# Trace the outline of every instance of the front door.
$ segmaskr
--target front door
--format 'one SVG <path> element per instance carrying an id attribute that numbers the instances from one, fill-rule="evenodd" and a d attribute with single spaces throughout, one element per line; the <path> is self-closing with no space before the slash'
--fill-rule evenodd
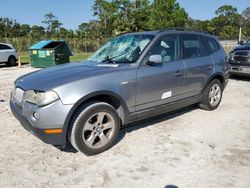
<path id="1" fill-rule="evenodd" d="M 161 55 L 163 59 L 163 63 L 161 64 L 150 65 L 146 64 L 146 61 L 141 64 L 138 70 L 137 75 L 137 86 L 136 107 L 136 111 L 138 111 L 157 106 L 175 101 L 181 99 L 183 93 L 182 89 L 185 81 L 185 65 L 183 60 L 180 60 L 180 48 L 179 35 L 170 34 L 164 36 L 157 40 L 153 46 L 149 51 L 145 59 L 148 59 L 150 55 Z"/>

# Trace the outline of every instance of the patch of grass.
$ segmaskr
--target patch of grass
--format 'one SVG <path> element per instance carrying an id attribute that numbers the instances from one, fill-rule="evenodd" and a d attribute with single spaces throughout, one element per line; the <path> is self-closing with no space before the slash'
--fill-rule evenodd
<path id="1" fill-rule="evenodd" d="M 70 62 L 77 62 L 82 61 L 88 58 L 91 54 L 92 53 L 75 53 L 74 55 L 70 57 Z M 29 64 L 30 62 L 30 57 L 28 53 L 22 53 L 18 56 L 22 58 L 21 59 L 22 64 Z"/>
<path id="2" fill-rule="evenodd" d="M 85 60 L 92 54 L 90 53 L 75 53 L 74 55 L 70 57 L 70 62 L 77 62 Z"/>

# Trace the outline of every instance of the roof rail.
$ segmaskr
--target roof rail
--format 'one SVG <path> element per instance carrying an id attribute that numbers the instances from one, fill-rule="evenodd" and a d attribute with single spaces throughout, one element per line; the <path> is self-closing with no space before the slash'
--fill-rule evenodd
<path id="1" fill-rule="evenodd" d="M 198 32 L 207 34 L 211 34 L 209 32 L 197 29 L 188 28 L 182 27 L 171 27 L 173 28 L 169 27 L 171 28 L 166 28 L 158 31 L 158 32 L 171 31 L 185 31 Z"/>

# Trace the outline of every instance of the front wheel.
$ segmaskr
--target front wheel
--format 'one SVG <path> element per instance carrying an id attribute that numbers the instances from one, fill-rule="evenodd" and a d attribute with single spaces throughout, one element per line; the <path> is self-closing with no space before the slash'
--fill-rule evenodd
<path id="1" fill-rule="evenodd" d="M 207 110 L 212 110 L 216 109 L 219 105 L 221 101 L 222 97 L 222 95 L 223 91 L 221 82 L 218 79 L 214 79 L 208 84 L 203 93 L 203 97 L 201 103 L 199 105 L 200 108 Z"/>
<path id="2" fill-rule="evenodd" d="M 117 113 L 115 109 L 110 105 L 106 103 L 102 102 L 92 102 L 81 107 L 76 113 L 73 118 L 72 125 L 71 129 L 69 133 L 69 139 L 74 148 L 87 155 L 94 155 L 102 152 L 112 147 L 116 140 L 118 136 L 120 127 L 120 121 Z"/>

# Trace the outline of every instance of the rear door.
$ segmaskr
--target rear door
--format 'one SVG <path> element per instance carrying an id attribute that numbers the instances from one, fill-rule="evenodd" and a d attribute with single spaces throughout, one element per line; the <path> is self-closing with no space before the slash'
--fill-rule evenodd
<path id="1" fill-rule="evenodd" d="M 157 40 L 146 56 L 146 60 L 139 68 L 137 74 L 137 83 L 136 110 L 138 111 L 157 106 L 178 100 L 182 98 L 183 91 L 182 89 L 184 84 L 185 76 L 184 78 L 185 70 L 184 61 L 180 59 L 180 49 L 179 36 L 175 34 L 169 34 L 164 36 Z M 161 55 L 163 59 L 163 63 L 151 66 L 146 64 L 146 62 L 150 55 Z"/>
<path id="2" fill-rule="evenodd" d="M 7 62 L 9 57 L 12 53 L 13 49 L 8 46 L 4 44 L 0 44 L 0 62 Z"/>
<path id="3" fill-rule="evenodd" d="M 4 53 L 3 46 L 4 45 L 0 44 L 0 62 L 4 62 Z"/>
<path id="4" fill-rule="evenodd" d="M 214 68 L 214 64 L 212 56 L 210 56 L 209 49 L 207 48 L 200 35 L 196 34 L 182 34 L 181 37 L 182 44 L 183 58 L 185 60 L 186 70 L 186 76 L 185 85 L 184 89 L 186 93 L 186 96 L 189 97 L 199 94 L 205 86 L 209 77 L 212 75 Z"/>

